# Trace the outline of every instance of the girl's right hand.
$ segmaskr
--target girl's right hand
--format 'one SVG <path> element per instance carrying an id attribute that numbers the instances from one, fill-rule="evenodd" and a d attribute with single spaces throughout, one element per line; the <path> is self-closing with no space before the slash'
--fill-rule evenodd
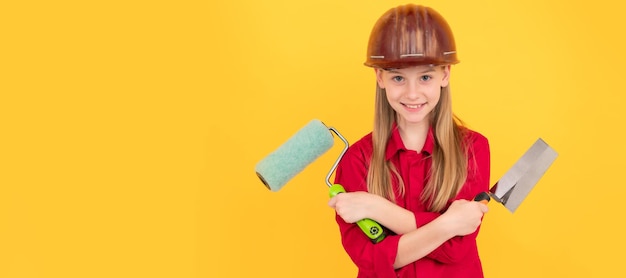
<path id="1" fill-rule="evenodd" d="M 462 236 L 470 234 L 476 231 L 476 230 L 481 223 L 483 215 L 488 211 L 487 205 L 479 202 L 464 200 L 455 200 L 441 217 L 447 220 L 448 226 L 455 235 Z"/>
<path id="2" fill-rule="evenodd" d="M 336 210 L 337 214 L 347 223 L 355 223 L 360 220 L 373 217 L 373 211 L 376 211 L 376 207 L 381 206 L 378 204 L 387 200 L 377 195 L 365 192 L 351 192 L 349 193 L 345 193 L 339 194 L 331 198 L 328 203 L 329 206 Z"/>

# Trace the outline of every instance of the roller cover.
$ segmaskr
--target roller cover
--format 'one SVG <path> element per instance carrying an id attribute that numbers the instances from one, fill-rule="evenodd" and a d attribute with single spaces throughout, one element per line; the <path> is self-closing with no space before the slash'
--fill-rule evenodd
<path id="1" fill-rule="evenodd" d="M 333 146 L 333 137 L 328 127 L 318 120 L 312 120 L 277 149 L 262 160 L 258 162 L 255 169 L 258 176 L 261 180 L 270 190 L 275 192 L 279 190 L 291 179 L 303 170 L 311 163 L 327 151 Z"/>

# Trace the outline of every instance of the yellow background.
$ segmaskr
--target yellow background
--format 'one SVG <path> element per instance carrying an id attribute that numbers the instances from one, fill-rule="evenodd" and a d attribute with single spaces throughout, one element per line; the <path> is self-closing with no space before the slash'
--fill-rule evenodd
<path id="1" fill-rule="evenodd" d="M 277 193 L 269 192 L 254 175 L 254 165 L 314 117 L 336 127 L 352 143 L 371 130 L 374 86 L 373 71 L 363 66 L 366 43 L 373 23 L 384 11 L 407 1 L 354 0 L 288 1 L 3 1 L 0 12 L 0 277 L 355 277 L 356 270 L 342 249 L 323 179 L 338 153 L 340 142 Z M 559 151 L 560 157 L 514 215 L 494 202 L 483 224 L 479 242 L 486 277 L 624 277 L 624 175 L 626 151 L 623 141 L 624 97 L 624 5 L 617 1 L 425 1 L 445 16 L 454 30 L 461 63 L 452 69 L 453 107 L 461 118 L 490 139 L 492 155 L 492 182 L 496 181 L 539 136 Z"/>

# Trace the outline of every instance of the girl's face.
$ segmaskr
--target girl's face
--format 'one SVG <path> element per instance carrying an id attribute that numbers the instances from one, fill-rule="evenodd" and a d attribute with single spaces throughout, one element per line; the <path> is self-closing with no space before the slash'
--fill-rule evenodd
<path id="1" fill-rule="evenodd" d="M 411 125 L 428 123 L 428 116 L 436 106 L 440 98 L 441 88 L 449 85 L 450 66 L 436 66 L 424 65 L 406 68 L 385 70 L 381 69 L 376 69 L 377 82 L 380 87 L 386 90 L 386 96 L 390 105 L 396 112 L 398 116 L 397 122 L 400 127 L 406 127 Z"/>

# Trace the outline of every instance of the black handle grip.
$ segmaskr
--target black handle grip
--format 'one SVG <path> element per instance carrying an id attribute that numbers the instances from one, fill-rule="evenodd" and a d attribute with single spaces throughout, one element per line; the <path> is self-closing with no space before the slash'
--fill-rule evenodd
<path id="1" fill-rule="evenodd" d="M 490 203 L 488 202 L 492 199 L 491 198 L 487 192 L 481 192 L 475 196 L 474 201 L 481 202 L 485 204 Z"/>

